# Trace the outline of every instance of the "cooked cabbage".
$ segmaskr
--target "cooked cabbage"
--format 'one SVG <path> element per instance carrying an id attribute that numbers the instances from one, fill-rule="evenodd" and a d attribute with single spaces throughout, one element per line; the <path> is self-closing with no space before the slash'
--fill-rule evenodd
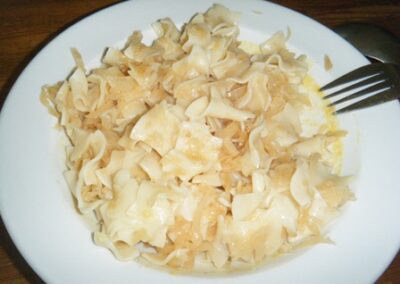
<path id="1" fill-rule="evenodd" d="M 206 12 L 197 14 L 180 31 L 170 19 L 160 19 L 153 26 L 158 38 L 150 45 L 144 45 L 140 31 L 134 31 L 123 50 L 108 48 L 101 67 L 87 73 L 79 53 L 73 50 L 77 67 L 70 77 L 61 83 L 43 88 L 42 101 L 58 119 L 71 143 L 67 150 L 65 177 L 76 200 L 77 207 L 82 214 L 96 214 L 100 229 L 94 232 L 94 242 L 111 250 L 118 259 L 126 261 L 138 258 L 157 266 L 186 271 L 224 271 L 245 268 L 303 246 L 324 241 L 323 228 L 338 213 L 338 209 L 352 197 L 344 178 L 337 176 L 340 160 L 340 142 L 343 132 L 337 130 L 335 119 L 329 115 L 318 93 L 306 86 L 308 68 L 304 56 L 297 56 L 286 48 L 287 35 L 280 31 L 259 46 L 238 40 L 237 14 L 220 5 L 215 5 Z"/>

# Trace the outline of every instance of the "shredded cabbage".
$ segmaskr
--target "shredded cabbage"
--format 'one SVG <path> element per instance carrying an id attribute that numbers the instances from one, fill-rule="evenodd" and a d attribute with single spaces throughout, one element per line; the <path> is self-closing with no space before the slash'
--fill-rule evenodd
<path id="1" fill-rule="evenodd" d="M 170 19 L 161 19 L 153 25 L 157 37 L 150 46 L 143 44 L 140 31 L 134 31 L 123 50 L 107 48 L 102 67 L 86 72 L 82 58 L 76 50 L 72 51 L 77 67 L 67 81 L 51 86 L 44 87 L 41 100 L 55 116 L 71 142 L 67 150 L 65 177 L 77 202 L 77 207 L 82 214 L 96 213 L 99 229 L 93 233 L 95 243 L 111 250 L 118 259 L 125 261 L 141 258 L 154 265 L 187 271 L 224 271 L 245 268 L 303 246 L 325 241 L 322 230 L 346 201 L 353 198 L 344 178 L 336 176 L 341 154 L 334 150 L 344 133 L 336 130 L 335 121 L 327 115 L 326 108 L 318 94 L 304 85 L 308 70 L 304 56 L 297 56 L 286 48 L 287 35 L 280 31 L 259 46 L 238 40 L 237 14 L 220 5 L 215 5 L 206 12 L 197 14 L 180 31 Z"/>

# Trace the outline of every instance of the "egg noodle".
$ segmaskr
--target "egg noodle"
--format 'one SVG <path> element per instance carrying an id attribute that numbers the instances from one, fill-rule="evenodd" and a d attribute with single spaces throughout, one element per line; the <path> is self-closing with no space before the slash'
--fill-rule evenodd
<path id="1" fill-rule="evenodd" d="M 156 266 L 185 271 L 226 271 L 250 267 L 262 261 L 291 251 L 297 248 L 327 240 L 322 231 L 325 225 L 337 215 L 339 207 L 353 197 L 346 184 L 346 179 L 337 175 L 340 139 L 345 132 L 337 130 L 333 119 L 326 115 L 326 107 L 318 93 L 304 86 L 308 70 L 305 56 L 297 56 L 285 48 L 286 36 L 280 31 L 259 46 L 238 41 L 238 15 L 219 5 L 215 5 L 206 12 L 197 14 L 179 30 L 169 18 L 159 20 L 152 25 L 158 37 L 149 46 L 142 43 L 142 34 L 136 31 L 131 35 L 124 49 L 108 48 L 102 60 L 102 66 L 87 73 L 78 51 L 72 50 L 77 67 L 68 79 L 53 86 L 44 86 L 41 100 L 57 118 L 71 143 L 67 148 L 65 177 L 81 214 L 95 214 L 99 225 L 93 233 L 95 243 L 110 249 L 118 260 L 128 261 L 136 258 Z"/>

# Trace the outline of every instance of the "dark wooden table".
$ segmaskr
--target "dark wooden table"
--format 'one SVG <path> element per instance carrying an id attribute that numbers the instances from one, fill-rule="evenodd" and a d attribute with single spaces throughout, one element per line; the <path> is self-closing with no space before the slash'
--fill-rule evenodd
<path id="1" fill-rule="evenodd" d="M 52 37 L 71 24 L 97 10 L 118 2 L 114 0 L 57 0 L 0 0 L 0 107 L 6 97 L 9 90 L 15 80 L 24 67 L 40 48 L 44 46 Z M 369 22 L 380 25 L 400 37 L 400 1 L 376 0 L 336 0 L 332 1 L 314 0 L 280 0 L 275 2 L 291 8 L 309 16 L 330 27 L 334 27 L 340 24 L 355 21 Z M 40 279 L 24 260 L 13 244 L 2 222 L 0 222 L 0 283 L 42 283 Z M 392 264 L 380 278 L 377 283 L 400 283 L 400 255 L 398 254 Z"/>

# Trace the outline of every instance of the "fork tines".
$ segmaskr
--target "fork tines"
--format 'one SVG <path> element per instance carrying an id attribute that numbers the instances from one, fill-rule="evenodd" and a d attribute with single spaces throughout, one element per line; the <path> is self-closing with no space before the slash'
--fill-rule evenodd
<path id="1" fill-rule="evenodd" d="M 400 77 L 398 69 L 399 67 L 393 64 L 381 63 L 374 63 L 359 68 L 348 73 L 320 88 L 320 92 L 334 88 L 341 87 L 324 96 L 325 99 L 329 99 L 337 96 L 343 94 L 344 96 L 329 104 L 329 106 L 337 106 L 337 105 L 363 96 L 366 97 L 336 111 L 334 113 L 341 113 L 378 104 L 400 97 Z M 344 95 L 347 91 L 348 95 Z M 372 96 L 368 96 L 366 95 L 372 94 Z M 353 83 L 350 85 L 347 83 Z"/>

